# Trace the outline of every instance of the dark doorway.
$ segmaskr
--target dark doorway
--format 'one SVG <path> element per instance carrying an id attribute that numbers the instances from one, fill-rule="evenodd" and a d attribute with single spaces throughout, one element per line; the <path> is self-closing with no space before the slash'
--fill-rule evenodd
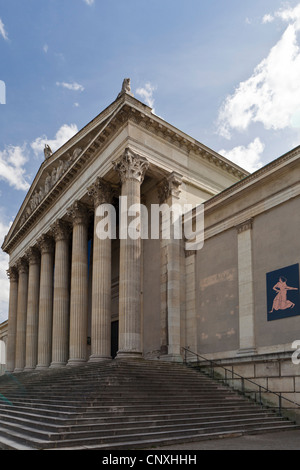
<path id="1" fill-rule="evenodd" d="M 115 358 L 117 354 L 118 348 L 118 343 L 119 325 L 119 321 L 115 321 L 111 323 L 111 354 L 112 358 Z"/>

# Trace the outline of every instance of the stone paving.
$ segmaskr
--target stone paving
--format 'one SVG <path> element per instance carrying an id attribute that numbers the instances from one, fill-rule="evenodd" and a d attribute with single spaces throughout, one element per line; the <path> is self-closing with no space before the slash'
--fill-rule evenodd
<path id="1" fill-rule="evenodd" d="M 247 435 L 238 437 L 218 439 L 206 441 L 202 441 L 183 444 L 173 445 L 154 448 L 157 450 L 233 450 L 300 450 L 300 429 L 294 431 L 274 432 L 265 434 Z"/>

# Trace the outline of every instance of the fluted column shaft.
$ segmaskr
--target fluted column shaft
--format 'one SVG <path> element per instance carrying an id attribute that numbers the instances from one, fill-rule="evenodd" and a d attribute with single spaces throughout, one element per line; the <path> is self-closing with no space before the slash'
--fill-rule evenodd
<path id="1" fill-rule="evenodd" d="M 18 265 L 19 278 L 18 289 L 17 317 L 16 349 L 15 367 L 14 372 L 20 372 L 24 370 L 25 364 L 26 338 L 27 303 L 28 293 L 28 266 L 26 261 L 23 258 Z"/>
<path id="2" fill-rule="evenodd" d="M 51 368 L 63 367 L 67 364 L 69 352 L 69 310 L 70 300 L 69 265 L 69 240 L 70 228 L 68 224 L 59 219 L 52 227 L 53 234 L 55 239 L 55 268 L 54 283 L 53 306 L 53 322 L 52 345 L 52 359 Z"/>
<path id="3" fill-rule="evenodd" d="M 92 308 L 91 349 L 91 355 L 89 360 L 94 362 L 111 358 L 111 237 L 103 238 L 98 231 L 98 225 L 101 218 L 101 205 L 106 204 L 110 204 L 112 200 L 112 193 L 109 185 L 100 178 L 98 178 L 95 184 L 89 188 L 89 196 L 93 199 L 95 211 L 94 216 L 93 262 L 92 291 Z M 112 221 L 111 218 L 111 212 L 108 210 L 105 214 L 105 220 L 110 225 Z"/>
<path id="4" fill-rule="evenodd" d="M 141 320 L 141 236 L 133 238 L 124 232 L 124 224 L 128 226 L 130 222 L 126 208 L 121 208 L 122 215 L 127 220 L 120 220 L 120 233 L 122 234 L 120 238 L 120 263 L 119 298 L 119 350 L 117 354 L 117 358 L 128 357 L 141 357 L 142 353 Z M 125 201 L 126 196 L 127 208 L 130 208 L 134 204 L 140 204 L 140 187 L 147 169 L 149 165 L 146 159 L 135 154 L 131 150 L 127 149 L 119 161 L 114 164 L 114 168 L 119 173 L 122 184 L 121 196 L 122 195 L 121 206 Z"/>
<path id="5" fill-rule="evenodd" d="M 71 276 L 70 318 L 70 333 L 69 358 L 68 365 L 78 365 L 86 361 L 87 357 L 87 333 L 88 311 L 88 225 L 87 208 L 78 202 L 75 202 L 73 206 L 68 211 L 68 215 L 72 218 L 73 224 L 72 253 Z"/>
<path id="6" fill-rule="evenodd" d="M 162 266 L 162 289 L 161 293 L 162 307 L 162 321 L 161 325 L 162 331 L 162 351 L 166 354 L 165 359 L 177 361 L 181 361 L 181 339 L 180 316 L 180 248 L 181 240 L 176 237 L 176 226 L 175 221 L 165 215 L 170 215 L 170 208 L 175 209 L 180 197 L 180 189 L 182 182 L 182 176 L 173 171 L 160 185 L 158 189 L 162 212 L 161 235 L 162 233 L 161 248 L 164 259 L 165 266 Z"/>
<path id="7" fill-rule="evenodd" d="M 40 261 L 40 255 L 37 249 L 31 248 L 26 255 L 29 263 L 28 286 L 27 318 L 26 331 L 26 357 L 25 370 L 31 370 L 35 369 L 37 362 L 38 331 L 39 301 Z"/>
<path id="8" fill-rule="evenodd" d="M 11 267 L 7 272 L 10 282 L 9 305 L 8 328 L 7 349 L 6 372 L 13 372 L 15 367 L 16 340 L 17 322 L 18 291 L 18 271 L 15 267 Z"/>
<path id="9" fill-rule="evenodd" d="M 38 362 L 37 369 L 44 369 L 49 367 L 51 362 L 52 342 L 52 325 L 53 303 L 53 269 L 54 247 L 52 238 L 44 235 L 38 241 L 41 253 L 40 291 L 39 304 L 39 317 L 38 340 Z"/>

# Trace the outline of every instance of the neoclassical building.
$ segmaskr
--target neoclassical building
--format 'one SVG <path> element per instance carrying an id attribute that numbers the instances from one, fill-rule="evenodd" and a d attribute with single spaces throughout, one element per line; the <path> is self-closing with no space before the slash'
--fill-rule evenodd
<path id="1" fill-rule="evenodd" d="M 18 371 L 79 364 L 83 362 L 101 360 L 114 356 L 145 356 L 162 352 L 170 357 L 180 356 L 181 332 L 180 270 L 185 261 L 185 254 L 179 239 L 174 243 L 170 240 L 112 239 L 100 240 L 96 233 L 97 219 L 96 209 L 102 204 L 111 203 L 118 209 L 119 196 L 126 196 L 128 205 L 143 203 L 148 208 L 154 203 L 172 202 L 200 204 L 247 175 L 243 170 L 170 125 L 152 113 L 151 109 L 134 98 L 128 88 L 124 87 L 116 100 L 53 155 L 49 147 L 45 147 L 45 158 L 1 248 L 10 255 L 9 271 L 10 293 L 7 355 L 7 371 Z"/>
<path id="2" fill-rule="evenodd" d="M 153 113 L 151 109 L 133 96 L 127 81 L 115 101 L 64 145 L 54 153 L 46 145 L 45 158 L 1 247 L 10 256 L 9 267 L 10 291 L 6 370 L 12 372 L 79 365 L 88 361 L 102 361 L 111 358 L 157 358 L 176 361 L 182 360 L 184 348 L 242 369 L 249 377 L 255 377 L 277 390 L 283 385 L 285 393 L 296 395 L 300 390 L 299 369 L 291 362 L 292 342 L 300 338 L 299 271 L 300 253 L 300 216 L 299 205 L 300 183 L 300 149 L 296 148 L 251 175 L 241 168 L 174 127 Z M 197 207 L 204 206 L 204 226 L 196 229 L 203 230 L 204 242 L 200 249 L 190 250 L 184 237 L 176 238 L 172 232 L 170 237 L 123 237 L 122 212 L 119 202 L 125 198 L 129 207 L 141 204 L 148 209 L 150 228 L 152 205 L 171 207 L 175 204 L 194 206 L 187 216 L 195 226 Z M 108 224 L 111 216 L 116 227 L 116 236 L 103 238 L 96 232 L 105 212 Z M 114 214 L 100 209 L 109 206 L 115 209 Z M 160 235 L 165 232 L 161 216 Z M 127 213 L 127 224 L 131 216 Z"/>

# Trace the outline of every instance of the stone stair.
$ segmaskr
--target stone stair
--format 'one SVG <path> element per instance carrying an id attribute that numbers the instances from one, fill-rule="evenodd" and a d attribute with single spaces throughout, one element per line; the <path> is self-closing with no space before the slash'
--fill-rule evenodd
<path id="1" fill-rule="evenodd" d="M 279 416 L 270 409 L 263 409 L 230 389 L 219 384 L 203 374 L 179 364 L 156 361 L 137 360 L 133 361 L 116 360 L 103 363 L 89 363 L 83 366 L 10 374 L 0 377 L 0 449 L 53 449 L 57 450 L 86 449 L 96 450 L 145 449 L 154 446 L 252 433 L 286 430 L 298 428 L 295 424 Z"/>

